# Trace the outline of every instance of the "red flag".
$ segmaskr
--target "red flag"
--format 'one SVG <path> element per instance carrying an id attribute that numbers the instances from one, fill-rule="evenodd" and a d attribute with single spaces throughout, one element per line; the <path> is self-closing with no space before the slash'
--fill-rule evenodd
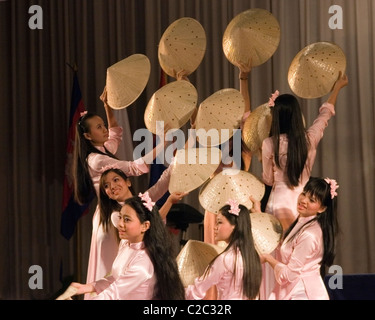
<path id="1" fill-rule="evenodd" d="M 74 233 L 77 222 L 81 216 L 87 213 L 89 204 L 80 205 L 74 201 L 73 188 L 72 165 L 76 125 L 81 115 L 81 112 L 85 112 L 85 107 L 83 103 L 80 88 L 76 70 L 74 73 L 71 101 L 71 105 L 69 123 L 69 129 L 67 145 L 67 153 L 65 165 L 63 192 L 61 227 L 61 233 L 68 241 Z"/>

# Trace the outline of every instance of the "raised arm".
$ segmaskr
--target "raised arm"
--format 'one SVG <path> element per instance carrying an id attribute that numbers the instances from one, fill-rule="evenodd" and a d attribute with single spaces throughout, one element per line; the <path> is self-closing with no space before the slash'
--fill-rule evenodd
<path id="1" fill-rule="evenodd" d="M 240 87 L 240 91 L 244 99 L 245 103 L 245 109 L 244 113 L 251 111 L 250 93 L 249 92 L 248 78 L 251 70 L 251 60 L 250 58 L 247 64 L 240 64 L 238 65 L 239 71 Z"/>
<path id="2" fill-rule="evenodd" d="M 251 63 L 251 57 L 246 64 L 238 64 L 239 71 L 240 87 L 240 91 L 244 100 L 245 106 L 244 113 L 241 121 L 240 128 L 242 129 L 245 122 L 251 111 L 251 107 L 249 87 L 248 80 L 251 69 L 252 68 Z M 251 165 L 252 155 L 243 142 L 243 146 L 241 149 L 241 156 L 243 163 L 243 171 L 249 171 Z"/>
<path id="3" fill-rule="evenodd" d="M 163 206 L 159 209 L 159 213 L 164 222 L 173 204 L 178 203 L 181 199 L 189 193 L 178 192 L 174 192 L 169 196 Z"/>
<path id="4" fill-rule="evenodd" d="M 334 85 L 333 89 L 327 101 L 329 103 L 335 105 L 337 100 L 338 95 L 341 89 L 347 85 L 348 83 L 348 78 L 346 74 L 342 75 L 341 71 L 337 80 Z"/>
<path id="5" fill-rule="evenodd" d="M 178 72 L 173 71 L 176 73 L 176 79 L 177 81 L 182 80 L 184 80 L 190 82 L 190 80 L 188 78 L 187 72 L 184 70 L 182 70 Z"/>
<path id="6" fill-rule="evenodd" d="M 102 95 L 101 94 L 100 98 L 103 102 L 107 118 L 108 126 L 108 128 L 117 127 L 118 127 L 118 123 L 117 120 L 114 115 L 113 110 L 109 105 L 107 99 L 107 93 L 106 88 L 105 86 Z"/>

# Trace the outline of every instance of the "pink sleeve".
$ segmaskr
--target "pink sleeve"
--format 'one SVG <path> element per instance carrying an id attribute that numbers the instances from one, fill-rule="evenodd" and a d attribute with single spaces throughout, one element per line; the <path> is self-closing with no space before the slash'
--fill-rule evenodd
<path id="1" fill-rule="evenodd" d="M 151 187 L 147 190 L 152 201 L 157 202 L 168 190 L 171 173 L 171 172 L 173 165 L 172 166 L 173 160 L 170 165 L 165 169 L 160 177 L 156 183 Z"/>
<path id="2" fill-rule="evenodd" d="M 136 258 L 128 268 L 116 279 L 109 284 L 109 286 L 105 287 L 98 281 L 94 286 L 98 295 L 93 297 L 92 300 L 128 300 L 130 294 L 136 290 L 139 290 L 139 288 L 143 283 L 152 278 L 153 274 L 153 268 L 152 263 L 150 259 L 145 259 L 143 255 L 141 255 Z M 103 291 L 99 291 L 101 287 L 105 289 Z M 145 292 L 145 296 L 147 296 L 147 292 Z"/>
<path id="3" fill-rule="evenodd" d="M 108 151 L 114 154 L 117 152 L 119 144 L 121 143 L 122 139 L 123 130 L 122 127 L 113 127 L 109 129 L 109 137 L 107 141 L 106 141 L 104 145 Z"/>
<path id="4" fill-rule="evenodd" d="M 305 230 L 299 235 L 289 261 L 287 265 L 280 262 L 275 266 L 274 270 L 275 278 L 278 283 L 282 285 L 286 283 L 292 282 L 300 276 L 303 268 L 307 264 L 316 256 L 316 252 L 320 250 L 320 243 L 317 237 L 314 233 Z"/>
<path id="5" fill-rule="evenodd" d="M 114 166 L 122 170 L 128 177 L 133 176 L 138 176 L 149 172 L 149 168 L 147 164 L 143 160 L 142 158 L 138 159 L 134 161 L 128 161 L 120 160 L 110 157 L 106 155 L 98 154 L 90 154 L 88 162 L 91 169 L 99 173 L 99 177 L 104 170 L 106 166 Z"/>
<path id="6" fill-rule="evenodd" d="M 271 138 L 267 138 L 263 141 L 262 146 L 262 174 L 263 182 L 268 185 L 272 186 L 274 182 L 273 161 L 273 153 L 272 142 Z"/>
<path id="7" fill-rule="evenodd" d="M 188 286 L 185 290 L 185 295 L 187 300 L 200 300 L 204 298 L 208 289 L 214 285 L 218 283 L 223 274 L 226 270 L 224 266 L 223 255 L 220 255 L 215 261 L 211 268 L 211 269 L 207 276 L 203 278 L 203 275 L 195 279 L 194 284 Z"/>
<path id="8" fill-rule="evenodd" d="M 320 107 L 318 116 L 310 127 L 308 128 L 307 133 L 308 138 L 313 149 L 316 149 L 319 142 L 322 139 L 324 130 L 328 125 L 328 121 L 329 121 L 331 117 L 335 115 L 335 112 L 334 105 L 331 104 L 326 102 Z"/>
<path id="9" fill-rule="evenodd" d="M 99 293 L 103 291 L 108 287 L 114 282 L 114 278 L 112 276 L 108 276 L 110 277 L 103 278 L 94 282 L 93 285 L 95 289 L 96 293 Z"/>

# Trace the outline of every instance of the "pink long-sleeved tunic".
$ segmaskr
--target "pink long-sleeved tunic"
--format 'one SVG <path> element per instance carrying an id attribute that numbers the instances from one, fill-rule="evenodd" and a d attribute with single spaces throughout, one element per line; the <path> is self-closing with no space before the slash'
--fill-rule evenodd
<path id="1" fill-rule="evenodd" d="M 100 223 L 100 212 L 98 204 L 93 216 L 93 224 L 88 266 L 86 283 L 90 283 L 107 275 L 110 271 L 114 260 L 118 251 L 118 243 L 115 228 L 110 224 L 107 233 Z M 109 156 L 95 153 L 91 153 L 87 158 L 90 174 L 98 197 L 99 191 L 99 181 L 104 168 L 109 165 L 114 165 L 121 170 L 128 176 L 138 176 L 149 172 L 149 168 L 142 158 L 132 161 L 124 161 L 115 159 Z M 123 131 L 121 127 L 114 127 L 109 129 L 109 138 L 104 145 L 112 154 L 116 153 L 120 142 L 122 141 L 122 133 Z M 100 151 L 105 152 L 104 147 L 97 147 Z"/>
<path id="2" fill-rule="evenodd" d="M 248 298 L 243 295 L 243 262 L 241 254 L 238 249 L 236 256 L 234 249 L 231 249 L 217 257 L 206 277 L 201 276 L 195 279 L 194 284 L 190 285 L 185 289 L 186 299 L 189 300 L 200 300 L 204 298 L 208 289 L 214 285 L 216 285 L 217 291 L 217 300 L 248 300 Z M 236 264 L 236 271 L 234 275 L 234 267 Z"/>
<path id="3" fill-rule="evenodd" d="M 324 249 L 322 231 L 318 222 L 314 221 L 310 224 L 306 226 L 290 241 L 288 241 L 292 236 L 298 232 L 302 225 L 316 217 L 314 216 L 309 217 L 300 217 L 296 225 L 280 246 L 279 252 L 281 261 L 275 266 L 274 271 L 276 282 L 274 289 L 268 300 L 284 300 L 299 299 L 301 295 L 301 287 L 303 292 L 302 296 L 306 295 L 306 298 L 310 300 L 329 300 L 329 296 L 324 283 L 320 275 L 320 263 L 322 259 Z"/>
<path id="4" fill-rule="evenodd" d="M 299 195 L 302 191 L 310 176 L 316 156 L 316 150 L 331 117 L 335 115 L 334 105 L 326 102 L 320 107 L 318 116 L 313 123 L 308 129 L 306 135 L 310 144 L 309 147 L 307 160 L 300 179 L 298 187 L 290 188 L 287 183 L 286 164 L 288 145 L 288 137 L 284 134 L 280 136 L 279 157 L 281 168 L 277 167 L 274 158 L 274 150 L 272 138 L 268 138 L 263 141 L 262 148 L 262 161 L 263 171 L 262 175 L 264 183 L 272 187 L 265 211 L 272 214 L 278 218 L 285 230 L 298 217 L 297 206 L 297 200 Z M 262 266 L 263 272 L 263 278 L 260 291 L 260 295 L 261 299 L 267 299 L 274 286 L 275 282 L 272 269 L 267 263 Z M 276 249 L 274 255 L 278 258 Z"/>
<path id="5" fill-rule="evenodd" d="M 110 276 L 104 278 L 94 282 L 93 284 L 96 291 L 97 295 L 91 298 L 93 300 L 151 300 L 153 297 L 154 288 L 156 281 L 153 264 L 146 251 L 143 242 L 135 243 L 131 243 L 127 240 L 121 240 L 117 257 L 113 263 L 112 271 Z"/>
<path id="6" fill-rule="evenodd" d="M 279 157 L 281 168 L 277 167 L 274 158 L 274 150 L 272 138 L 267 138 L 263 141 L 262 150 L 262 161 L 263 171 L 262 175 L 264 183 L 273 187 L 265 211 L 276 216 L 284 226 L 287 220 L 289 225 L 298 217 L 297 206 L 297 198 L 302 191 L 310 176 L 316 156 L 316 151 L 319 143 L 323 136 L 324 131 L 328 124 L 329 119 L 335 115 L 334 105 L 330 104 L 326 102 L 320 107 L 318 116 L 313 123 L 307 130 L 307 138 L 310 144 L 309 147 L 307 160 L 301 176 L 299 185 L 293 189 L 288 186 L 287 181 L 286 167 L 288 144 L 288 137 L 284 134 L 280 136 Z"/>

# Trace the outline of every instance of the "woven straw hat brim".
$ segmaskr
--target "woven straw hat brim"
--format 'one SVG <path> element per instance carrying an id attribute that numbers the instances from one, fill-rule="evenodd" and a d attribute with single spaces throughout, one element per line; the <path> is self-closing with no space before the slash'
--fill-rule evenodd
<path id="1" fill-rule="evenodd" d="M 198 94 L 196 88 L 188 81 L 181 80 L 175 81 L 165 85 L 155 92 L 149 101 L 144 114 L 144 121 L 147 129 L 151 132 L 155 134 L 157 133 L 157 122 L 162 121 L 170 126 L 170 129 L 176 129 L 180 128 L 187 123 L 196 108 L 197 104 Z"/>
<path id="2" fill-rule="evenodd" d="M 172 77 L 176 78 L 177 73 L 184 70 L 187 76 L 192 73 L 197 69 L 204 57 L 206 49 L 206 36 L 205 31 L 201 24 L 196 19 L 185 17 L 175 21 L 166 29 L 161 38 L 158 49 L 158 58 L 161 66 L 165 73 Z"/>
<path id="3" fill-rule="evenodd" d="M 176 259 L 178 268 L 180 276 L 185 288 L 189 285 L 194 284 L 194 280 L 198 277 L 203 275 L 205 270 L 211 261 L 213 259 L 220 253 L 225 249 L 222 247 L 196 240 L 188 240 L 188 241 L 181 250 Z"/>
<path id="4" fill-rule="evenodd" d="M 170 178 L 169 187 L 169 193 L 178 192 L 191 192 L 199 187 L 215 172 L 221 161 L 221 151 L 217 148 L 191 148 L 187 149 L 181 149 L 176 152 Z"/>
<path id="5" fill-rule="evenodd" d="M 271 214 L 260 212 L 255 213 L 250 213 L 251 224 L 252 228 L 252 233 L 254 241 L 255 246 L 259 254 L 268 254 L 273 252 L 276 248 L 281 240 L 283 231 L 281 224 L 277 218 Z"/>
<path id="6" fill-rule="evenodd" d="M 269 137 L 272 121 L 272 116 L 271 109 L 268 105 L 268 102 L 256 108 L 249 116 L 245 121 L 243 126 L 242 135 L 243 140 L 250 152 L 254 155 L 260 155 L 263 141 L 265 138 Z"/>
<path id="7" fill-rule="evenodd" d="M 133 103 L 141 94 L 147 85 L 149 79 L 151 68 L 150 61 L 145 55 L 139 54 L 134 54 L 122 60 L 107 68 L 106 82 L 107 100 L 110 107 L 114 109 L 122 109 L 127 107 Z"/>
<path id="8" fill-rule="evenodd" d="M 339 72 L 345 73 L 346 67 L 346 56 L 340 47 L 333 43 L 327 42 L 318 42 L 307 46 L 300 51 L 294 58 L 289 68 L 288 75 L 288 82 L 293 93 L 302 98 L 309 99 L 323 97 L 332 91 L 333 87 L 339 76 Z"/>
<path id="9" fill-rule="evenodd" d="M 211 179 L 204 184 L 202 186 L 199 193 L 199 202 L 204 209 L 213 213 L 217 214 L 219 211 L 226 203 L 230 199 L 236 200 L 238 203 L 243 205 L 249 209 L 253 208 L 253 203 L 249 198 L 250 194 L 254 199 L 261 201 L 265 192 L 265 186 L 263 182 L 261 182 L 259 178 L 248 172 L 242 170 L 226 169 L 217 174 Z"/>
<path id="10" fill-rule="evenodd" d="M 223 50 L 227 59 L 234 65 L 247 64 L 251 58 L 253 67 L 263 64 L 272 57 L 279 45 L 280 39 L 280 27 L 276 18 L 267 10 L 257 8 L 255 9 L 250 9 L 241 13 L 234 17 L 225 30 L 222 41 Z"/>
<path id="11" fill-rule="evenodd" d="M 195 122 L 197 137 L 198 140 L 201 145 L 211 147 L 220 145 L 230 139 L 234 133 L 233 129 L 239 129 L 240 123 L 242 119 L 245 108 L 245 103 L 242 95 L 237 89 L 227 88 L 216 92 L 202 102 L 199 106 Z"/>
<path id="12" fill-rule="evenodd" d="M 72 300 L 71 297 L 75 295 L 77 293 L 78 289 L 72 286 L 70 286 L 65 290 L 66 291 L 55 299 L 58 300 Z"/>

